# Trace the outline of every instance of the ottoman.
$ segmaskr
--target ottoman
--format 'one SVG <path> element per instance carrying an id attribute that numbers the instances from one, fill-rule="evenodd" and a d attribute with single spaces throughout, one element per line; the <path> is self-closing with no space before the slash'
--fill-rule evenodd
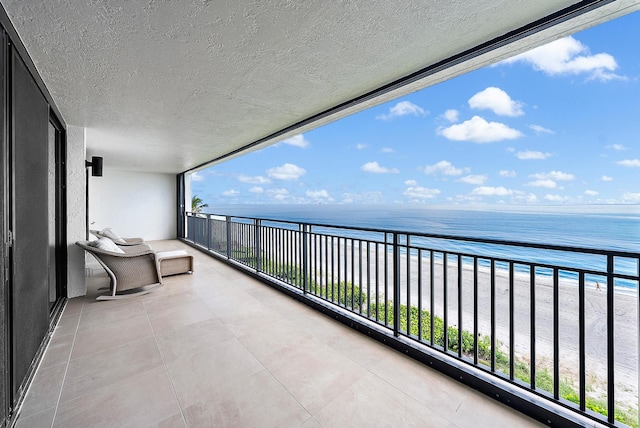
<path id="1" fill-rule="evenodd" d="M 155 253 L 156 259 L 160 269 L 161 276 L 165 276 L 186 273 L 193 273 L 193 256 L 182 250 L 176 250 L 174 251 L 164 251 Z"/>

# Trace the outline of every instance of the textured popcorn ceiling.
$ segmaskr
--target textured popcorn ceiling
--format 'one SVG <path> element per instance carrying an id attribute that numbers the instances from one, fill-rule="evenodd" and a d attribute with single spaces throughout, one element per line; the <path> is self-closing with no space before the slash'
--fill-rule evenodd
<path id="1" fill-rule="evenodd" d="M 294 1 L 202 0 L 198 1 L 116 0 L 0 0 L 68 125 L 86 126 L 87 155 L 101 155 L 109 167 L 142 171 L 180 172 L 226 154 L 334 106 L 567 7 L 576 1 L 526 0 L 410 0 Z M 335 115 L 302 129 L 308 129 L 362 108 L 426 86 L 611 17 L 637 7 L 637 1 L 620 0 L 581 17 L 443 71 L 390 94 Z"/>

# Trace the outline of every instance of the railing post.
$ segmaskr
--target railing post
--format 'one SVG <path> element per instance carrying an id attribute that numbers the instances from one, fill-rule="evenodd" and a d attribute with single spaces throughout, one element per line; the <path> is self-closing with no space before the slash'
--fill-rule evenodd
<path id="1" fill-rule="evenodd" d="M 231 247 L 232 249 L 231 240 L 231 216 L 227 216 L 225 217 L 226 225 L 226 244 L 227 249 L 226 254 L 228 259 L 232 258 L 231 257 Z"/>
<path id="2" fill-rule="evenodd" d="M 394 331 L 394 336 L 398 337 L 400 329 L 400 256 L 400 251 L 398 239 L 398 233 L 394 232 L 393 235 L 393 280 L 394 308 L 394 321 L 393 325 Z"/>
<path id="3" fill-rule="evenodd" d="M 309 267 L 308 260 L 308 230 L 309 226 L 305 224 L 300 224 L 300 228 L 302 233 L 302 255 L 301 253 L 302 260 L 303 290 L 303 294 L 306 294 L 308 290 L 309 273 L 308 271 Z"/>
<path id="4" fill-rule="evenodd" d="M 211 231 L 212 227 L 211 222 L 211 216 L 207 214 L 206 217 L 205 224 L 205 232 L 206 246 L 208 250 L 211 250 L 211 244 L 212 236 L 211 238 L 212 233 Z"/>
<path id="5" fill-rule="evenodd" d="M 256 274 L 262 270 L 261 244 L 261 219 L 254 219 L 254 246 L 255 260 L 255 264 Z"/>
<path id="6" fill-rule="evenodd" d="M 614 319 L 615 315 L 614 310 L 614 256 L 610 254 L 607 257 L 607 346 L 607 395 L 608 403 L 607 407 L 608 417 L 608 422 L 612 424 L 615 423 L 615 378 L 614 374 L 615 366 L 615 362 L 614 357 L 615 353 L 614 346 L 614 336 L 615 332 L 614 325 Z"/>

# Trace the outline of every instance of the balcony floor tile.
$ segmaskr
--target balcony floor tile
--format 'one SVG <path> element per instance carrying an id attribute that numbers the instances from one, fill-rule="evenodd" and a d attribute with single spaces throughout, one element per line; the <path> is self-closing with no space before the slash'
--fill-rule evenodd
<path id="1" fill-rule="evenodd" d="M 97 302 L 95 298 L 108 283 L 108 278 L 97 264 L 91 266 L 87 295 L 69 301 L 26 398 L 18 420 L 18 427 L 154 426 L 167 428 L 212 426 L 231 427 L 303 427 L 307 428 L 357 426 L 484 427 L 503 426 L 536 427 L 543 425 L 353 330 L 222 263 L 177 241 L 153 241 L 155 251 L 183 249 L 194 255 L 195 271 L 193 275 L 177 275 L 164 278 L 164 285 L 145 295 L 126 300 Z"/>

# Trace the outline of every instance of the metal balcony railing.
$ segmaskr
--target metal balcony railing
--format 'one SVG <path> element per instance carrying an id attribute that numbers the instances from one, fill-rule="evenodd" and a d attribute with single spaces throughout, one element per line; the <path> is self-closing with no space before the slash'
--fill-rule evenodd
<path id="1" fill-rule="evenodd" d="M 640 257 L 638 253 L 407 232 L 291 222 L 253 218 L 187 213 L 186 241 L 244 267 L 253 274 L 297 292 L 375 328 L 387 335 L 416 345 L 416 349 L 446 356 L 444 360 L 462 364 L 480 377 L 498 380 L 506 393 L 524 394 L 525 400 L 556 409 L 580 420 L 590 420 L 610 426 L 638 426 L 638 287 L 640 280 Z"/>

